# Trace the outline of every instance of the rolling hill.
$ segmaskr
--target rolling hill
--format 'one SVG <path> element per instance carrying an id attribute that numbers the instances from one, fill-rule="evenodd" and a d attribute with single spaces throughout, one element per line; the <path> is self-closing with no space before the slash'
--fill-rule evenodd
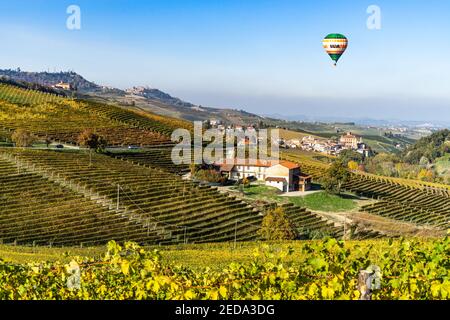
<path id="1" fill-rule="evenodd" d="M 0 210 L 0 240 L 5 243 L 65 245 L 105 243 L 108 239 L 132 240 L 142 243 L 158 244 L 203 242 L 257 239 L 263 212 L 234 197 L 223 194 L 212 188 L 181 179 L 178 169 L 169 161 L 162 161 L 162 154 L 170 154 L 170 148 L 154 148 L 155 154 L 146 151 L 138 159 L 131 159 L 119 154 L 95 154 L 90 165 L 89 154 L 81 150 L 41 150 L 30 148 L 1 148 L 0 153 L 0 195 L 2 199 Z M 0 85 L 0 125 L 6 133 L 19 128 L 24 128 L 41 138 L 47 137 L 66 143 L 76 143 L 76 136 L 83 129 L 90 128 L 102 133 L 113 144 L 137 143 L 137 139 L 145 139 L 145 145 L 160 145 L 173 129 L 183 125 L 189 128 L 189 123 L 176 119 L 141 113 L 92 101 L 70 99 L 37 91 L 28 90 L 8 85 Z M 290 204 L 285 209 L 298 229 L 321 232 L 338 237 L 342 236 L 342 228 L 314 213 Z M 361 238 L 373 234 L 364 230 Z"/>
<path id="2" fill-rule="evenodd" d="M 291 121 L 253 114 L 237 108 L 214 108 L 197 105 L 193 103 L 184 101 L 156 88 L 151 88 L 147 86 L 139 86 L 123 90 L 115 88 L 101 86 L 87 80 L 80 75 L 72 71 L 68 72 L 27 72 L 19 70 L 0 70 L 0 77 L 16 81 L 27 81 L 42 86 L 42 90 L 60 81 L 71 84 L 77 91 L 56 90 L 62 95 L 75 96 L 80 99 L 95 101 L 100 103 L 124 107 L 128 109 L 140 112 L 149 112 L 166 117 L 182 119 L 189 121 L 200 121 L 216 119 L 228 124 L 243 125 L 243 126 L 263 123 L 265 127 L 282 128 L 299 132 L 309 135 L 315 135 L 325 138 L 336 137 L 343 132 L 351 131 L 361 135 L 374 151 L 379 152 L 398 153 L 397 145 L 404 147 L 408 146 L 415 141 L 407 137 L 388 137 L 382 134 L 376 129 L 357 126 L 353 123 L 328 123 L 297 121 Z"/>

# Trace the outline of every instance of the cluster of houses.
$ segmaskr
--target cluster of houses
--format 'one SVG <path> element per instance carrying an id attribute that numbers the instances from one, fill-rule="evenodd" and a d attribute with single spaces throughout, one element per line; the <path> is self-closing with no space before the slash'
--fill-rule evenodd
<path id="1" fill-rule="evenodd" d="M 302 172 L 299 165 L 293 162 L 287 161 L 261 160 L 251 162 L 247 159 L 234 159 L 234 153 L 226 156 L 234 160 L 231 164 L 226 162 L 220 162 L 215 164 L 216 170 L 231 180 L 237 181 L 246 178 L 253 179 L 264 183 L 269 186 L 275 187 L 283 192 L 302 191 L 308 191 L 311 187 L 311 176 Z M 311 136 L 306 136 L 300 139 L 280 139 L 277 141 L 280 147 L 290 148 L 294 148 L 323 153 L 331 155 L 337 155 L 344 150 L 353 150 L 367 157 L 371 155 L 371 150 L 366 143 L 363 142 L 361 137 L 351 132 L 348 132 L 340 136 L 338 140 L 327 139 Z M 242 130 L 247 132 L 251 132 L 256 130 L 255 126 L 224 125 L 220 120 L 208 120 L 209 127 L 217 129 L 225 133 L 229 130 Z M 238 142 L 238 146 L 242 144 L 251 145 L 258 145 L 257 136 L 253 137 L 251 135 Z"/>
<path id="2" fill-rule="evenodd" d="M 209 126 L 223 132 L 227 132 L 227 130 L 243 131 L 250 132 L 254 132 L 256 129 L 254 125 L 243 126 L 239 125 L 225 125 L 222 121 L 214 119 L 210 119 L 209 121 L 208 119 Z"/>
<path id="3" fill-rule="evenodd" d="M 372 156 L 372 151 L 368 145 L 362 141 L 362 137 L 350 132 L 346 132 L 345 134 L 341 135 L 339 139 L 335 140 L 331 139 L 326 139 L 313 136 L 306 136 L 301 139 L 280 139 L 277 141 L 280 147 L 291 148 L 295 148 L 322 153 L 330 155 L 338 155 L 343 150 L 353 150 L 361 154 L 366 157 Z M 225 133 L 229 130 L 245 131 L 250 133 L 256 130 L 255 126 L 225 125 L 219 120 L 211 119 L 208 120 L 210 127 L 215 128 Z M 250 141 L 247 139 L 238 143 L 241 144 L 250 144 L 257 143 L 257 141 Z"/>
<path id="4" fill-rule="evenodd" d="M 326 154 L 331 155 L 337 155 L 343 150 L 353 150 L 367 157 L 371 156 L 372 152 L 370 148 L 367 144 L 363 142 L 362 137 L 359 136 L 350 132 L 348 132 L 343 135 L 337 140 L 327 139 L 322 139 L 317 137 L 311 136 L 306 136 L 301 139 L 295 139 L 285 140 L 281 142 L 288 148 L 296 148 L 304 150 L 317 152 Z"/>
<path id="5" fill-rule="evenodd" d="M 311 176 L 301 172 L 299 165 L 293 162 L 287 161 L 263 160 L 249 161 L 249 159 L 234 159 L 231 164 L 226 162 L 216 163 L 216 167 L 219 172 L 230 180 L 238 181 L 245 178 L 250 179 L 254 179 L 265 183 L 265 185 L 271 186 L 276 188 L 283 192 L 301 191 L 305 192 L 311 188 Z"/>

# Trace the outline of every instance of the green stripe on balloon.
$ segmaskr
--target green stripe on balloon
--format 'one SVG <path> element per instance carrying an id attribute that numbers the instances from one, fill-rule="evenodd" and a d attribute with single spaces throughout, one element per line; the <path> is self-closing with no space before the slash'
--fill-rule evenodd
<path id="1" fill-rule="evenodd" d="M 337 62 L 341 56 L 343 54 L 329 54 L 329 55 L 333 61 Z"/>
<path id="2" fill-rule="evenodd" d="M 347 39 L 344 35 L 335 33 L 331 34 L 329 34 L 324 38 L 327 39 Z"/>

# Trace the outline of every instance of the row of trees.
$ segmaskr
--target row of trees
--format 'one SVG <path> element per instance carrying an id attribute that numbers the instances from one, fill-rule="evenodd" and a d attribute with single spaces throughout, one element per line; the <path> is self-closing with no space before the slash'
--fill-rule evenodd
<path id="1" fill-rule="evenodd" d="M 444 182 L 444 177 L 440 177 L 436 170 L 435 165 L 430 159 L 422 155 L 422 157 L 415 163 L 411 163 L 407 161 L 400 155 L 384 153 L 380 153 L 371 158 L 363 158 L 361 154 L 350 150 L 345 150 L 340 154 L 339 159 L 346 167 L 353 171 L 359 170 L 357 171 L 367 172 L 379 175 L 409 179 L 418 179 L 423 181 L 436 182 Z"/>
<path id="2" fill-rule="evenodd" d="M 89 149 L 90 161 L 90 166 L 92 163 L 92 151 L 103 152 L 107 145 L 106 139 L 91 129 L 85 129 L 78 137 L 77 141 L 79 145 L 85 147 Z M 14 143 L 16 147 L 26 148 L 27 147 L 31 147 L 38 139 L 34 134 L 27 130 L 22 128 L 19 128 L 14 131 L 11 137 L 12 142 Z M 52 140 L 47 137 L 45 137 L 44 141 L 48 148 Z"/>

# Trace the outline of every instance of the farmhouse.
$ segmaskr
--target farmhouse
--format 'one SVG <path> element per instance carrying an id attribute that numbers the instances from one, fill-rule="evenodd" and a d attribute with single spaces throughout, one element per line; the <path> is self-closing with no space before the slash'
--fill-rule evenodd
<path id="1" fill-rule="evenodd" d="M 227 176 L 231 180 L 237 180 L 245 178 L 253 178 L 259 181 L 263 181 L 266 185 L 275 187 L 284 192 L 297 191 L 305 191 L 310 189 L 311 185 L 311 176 L 301 173 L 300 166 L 295 163 L 288 161 L 257 160 L 255 164 L 246 159 L 235 159 L 233 164 L 222 163 L 217 165 L 220 173 Z"/>

